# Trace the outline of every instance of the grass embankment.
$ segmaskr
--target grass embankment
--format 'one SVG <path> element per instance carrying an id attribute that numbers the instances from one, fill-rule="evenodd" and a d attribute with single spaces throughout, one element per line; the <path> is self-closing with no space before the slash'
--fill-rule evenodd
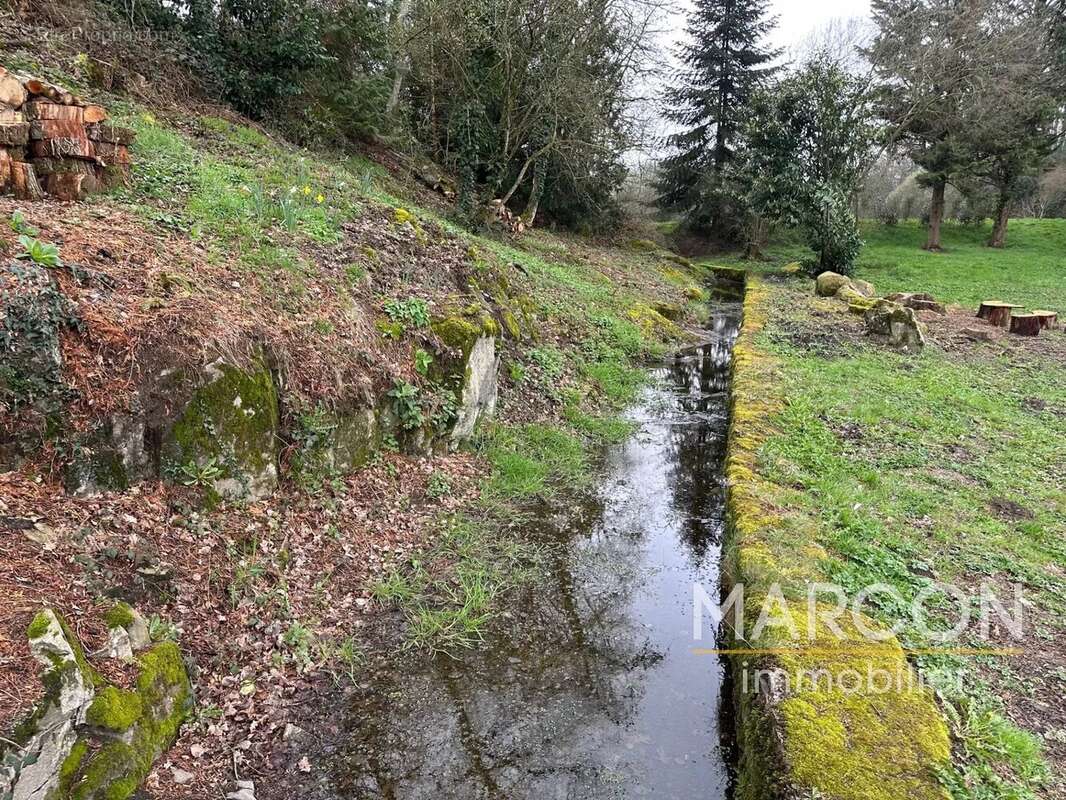
<path id="1" fill-rule="evenodd" d="M 1061 476 L 1066 465 L 1066 364 L 1061 361 L 1063 330 L 1045 332 L 1043 339 L 986 344 L 939 341 L 933 320 L 929 347 L 917 358 L 896 355 L 862 338 L 860 324 L 836 301 L 815 300 L 807 279 L 789 282 L 767 281 L 754 300 L 764 323 L 742 339 L 737 367 L 750 392 L 738 396 L 736 434 L 755 457 L 732 467 L 748 510 L 737 532 L 738 577 L 763 587 L 769 579 L 782 580 L 787 595 L 813 580 L 839 585 L 851 599 L 866 585 L 887 583 L 903 601 L 875 593 L 864 608 L 886 626 L 904 619 L 898 638 L 910 662 L 937 691 L 937 704 L 951 734 L 952 758 L 943 761 L 931 723 L 908 718 L 925 700 L 865 716 L 869 708 L 849 707 L 847 697 L 802 697 L 782 705 L 791 775 L 826 798 L 916 797 L 944 791 L 954 798 L 1062 797 L 1066 718 L 1058 701 L 1066 687 L 1066 655 L 1062 647 L 1066 589 L 1066 496 Z M 1065 225 L 1062 221 L 1012 221 L 1010 246 L 1002 252 L 984 249 L 982 231 L 951 227 L 943 254 L 923 254 L 916 226 L 868 227 L 859 275 L 874 282 L 879 291 L 927 291 L 967 309 L 992 296 L 1060 310 L 1066 307 Z M 912 621 L 908 604 L 924 590 L 931 629 L 949 629 L 960 615 L 958 599 L 935 587 L 952 583 L 973 598 L 987 582 L 1008 606 L 1019 583 L 1026 601 L 1024 639 L 1015 642 L 1000 628 L 989 642 L 972 623 L 963 638 L 944 647 Z M 950 648 L 989 649 L 1019 647 L 1017 656 L 950 654 Z M 896 779 L 918 775 L 926 789 L 902 792 Z M 835 669 L 847 661 L 819 655 L 810 664 Z M 787 246 L 776 253 L 776 267 L 800 254 Z M 767 384 L 774 388 L 769 398 L 759 392 Z M 966 601 L 976 619 L 977 599 Z"/>

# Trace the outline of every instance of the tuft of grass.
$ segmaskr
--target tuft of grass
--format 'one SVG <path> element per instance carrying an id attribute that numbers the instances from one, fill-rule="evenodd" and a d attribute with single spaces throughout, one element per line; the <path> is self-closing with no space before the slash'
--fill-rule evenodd
<path id="1" fill-rule="evenodd" d="M 490 503 L 509 502 L 523 502 L 538 498 L 548 498 L 556 496 L 563 491 L 576 489 L 588 484 L 590 477 L 590 465 L 582 441 L 571 433 L 557 427 L 531 423 L 517 426 L 495 426 L 487 435 L 483 435 L 478 445 L 491 464 L 491 474 L 484 485 L 484 496 Z"/>

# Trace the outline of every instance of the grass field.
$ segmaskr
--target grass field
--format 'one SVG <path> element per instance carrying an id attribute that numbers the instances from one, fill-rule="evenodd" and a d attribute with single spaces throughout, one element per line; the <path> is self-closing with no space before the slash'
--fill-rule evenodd
<path id="1" fill-rule="evenodd" d="M 873 282 L 881 294 L 903 291 L 929 292 L 945 303 L 976 307 L 982 300 L 993 299 L 1016 302 L 1032 309 L 1040 308 L 1066 311 L 1066 219 L 1019 219 L 1010 221 L 1007 245 L 1003 250 L 986 247 L 992 224 L 970 225 L 946 223 L 943 230 L 943 252 L 931 253 L 922 249 L 926 236 L 925 227 L 913 219 L 894 226 L 868 221 L 861 223 L 861 234 L 865 243 L 857 261 L 856 276 Z M 768 262 L 757 266 L 734 255 L 714 257 L 709 261 L 756 269 L 775 269 L 784 263 L 811 258 L 811 252 L 795 234 L 784 233 L 768 250 Z"/>
<path id="2" fill-rule="evenodd" d="M 862 233 L 866 243 L 858 263 L 857 275 L 873 282 L 882 292 L 909 291 L 926 291 L 949 303 L 976 307 L 981 300 L 996 299 L 1020 303 L 1031 308 L 1066 309 L 1066 220 L 1019 219 L 1010 221 L 1007 247 L 1001 250 L 984 246 L 990 234 L 990 224 L 967 226 L 951 223 L 943 231 L 944 251 L 932 253 L 920 249 L 926 235 L 923 226 L 911 220 L 892 227 L 874 223 L 864 224 Z"/>
<path id="3" fill-rule="evenodd" d="M 802 560 L 804 543 L 812 537 L 825 551 L 810 567 L 814 579 L 836 583 L 851 595 L 873 583 L 890 584 L 907 602 L 937 581 L 974 591 L 985 580 L 1002 589 L 1017 583 L 1028 603 L 1024 656 L 919 656 L 913 663 L 928 675 L 961 671 L 963 691 L 944 688 L 940 699 L 955 742 L 955 764 L 940 777 L 953 799 L 1065 797 L 1066 716 L 1056 701 L 1066 690 L 1066 656 L 1061 649 L 1066 589 L 1066 371 L 1060 348 L 931 345 L 918 357 L 900 356 L 861 336 L 861 323 L 830 301 L 814 300 L 808 280 L 772 285 L 761 346 L 777 361 L 785 407 L 776 420 L 777 431 L 761 450 L 760 471 L 774 487 L 773 505 L 787 510 L 780 546 Z M 1066 311 L 1066 221 L 1012 221 L 1008 249 L 999 252 L 982 246 L 988 229 L 950 226 L 945 233 L 945 253 L 929 254 L 919 249 L 924 234 L 916 223 L 864 226 L 865 246 L 857 274 L 875 283 L 880 294 L 898 290 L 928 291 L 945 301 L 966 307 L 993 298 Z M 956 620 L 958 605 L 945 595 L 931 612 L 937 626 Z M 767 271 L 803 255 L 798 245 L 775 247 Z M 910 625 L 899 634 L 904 647 L 923 648 L 932 643 Z M 899 618 L 900 606 L 885 598 L 871 610 L 886 622 Z M 1043 341 L 1058 345 L 1066 332 L 1046 331 Z M 961 644 L 988 646 L 976 638 Z"/>

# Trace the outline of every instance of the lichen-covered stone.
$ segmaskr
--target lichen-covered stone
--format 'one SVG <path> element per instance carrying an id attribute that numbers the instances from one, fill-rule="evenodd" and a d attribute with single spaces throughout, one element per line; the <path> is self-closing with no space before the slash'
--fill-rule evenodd
<path id="1" fill-rule="evenodd" d="M 367 463 L 380 443 L 381 433 L 375 411 L 369 408 L 355 408 L 350 410 L 323 411 L 313 415 L 307 430 L 299 432 L 296 437 L 301 444 L 293 460 L 293 470 L 299 480 L 315 484 L 332 474 L 343 474 L 359 468 Z"/>
<path id="2" fill-rule="evenodd" d="M 816 279 L 815 291 L 818 296 L 827 297 L 834 297 L 842 287 L 850 285 L 851 281 L 847 277 L 831 271 L 826 271 L 818 275 Z"/>
<path id="3" fill-rule="evenodd" d="M 865 302 L 867 298 L 862 293 L 858 291 L 849 284 L 845 284 L 835 294 L 835 298 L 849 304 Z"/>
<path id="4" fill-rule="evenodd" d="M 128 414 L 114 414 L 96 432 L 75 442 L 72 458 L 65 471 L 66 490 L 78 496 L 90 496 L 105 491 L 123 491 L 133 484 L 152 476 L 153 466 L 151 458 L 145 447 L 146 421 L 144 415 Z"/>
<path id="5" fill-rule="evenodd" d="M 143 617 L 128 604 L 120 602 L 114 605 L 105 616 L 105 621 L 108 627 L 109 639 L 109 656 L 129 664 L 133 662 L 135 653 L 150 646 L 150 636 L 148 626 Z"/>
<path id="6" fill-rule="evenodd" d="M 498 371 L 500 360 L 496 354 L 494 337 L 484 336 L 476 340 L 467 360 L 458 414 L 450 435 L 452 442 L 459 442 L 467 439 L 473 434 L 478 422 L 494 415 L 496 407 L 498 391 Z"/>
<path id="7" fill-rule="evenodd" d="M 206 367 L 207 383 L 195 393 L 164 439 L 162 453 L 163 462 L 187 481 L 191 472 L 205 473 L 212 499 L 256 499 L 269 495 L 277 485 L 280 437 L 278 392 L 269 369 L 260 358 L 247 370 L 239 369 L 219 360 Z"/>
<path id="8" fill-rule="evenodd" d="M 873 284 L 867 281 L 853 278 L 851 281 L 853 288 L 864 296 L 868 298 L 874 297 L 876 294 L 876 290 Z"/>
<path id="9" fill-rule="evenodd" d="M 872 334 L 888 337 L 890 345 L 904 352 L 913 354 L 921 351 L 925 344 L 924 327 L 915 316 L 914 310 L 887 300 L 878 300 L 864 315 L 867 331 Z"/>

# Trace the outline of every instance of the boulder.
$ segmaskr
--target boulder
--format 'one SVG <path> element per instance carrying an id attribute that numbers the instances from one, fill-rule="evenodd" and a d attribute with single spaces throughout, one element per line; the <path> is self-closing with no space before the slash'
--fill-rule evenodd
<path id="1" fill-rule="evenodd" d="M 826 271 L 817 276 L 815 291 L 818 296 L 827 297 L 834 297 L 840 289 L 845 286 L 851 285 L 850 279 L 845 276 L 830 271 Z"/>
<path id="2" fill-rule="evenodd" d="M 876 290 L 873 284 L 867 281 L 859 279 L 851 279 L 851 283 L 854 289 L 866 297 L 874 297 L 876 294 Z"/>
<path id="3" fill-rule="evenodd" d="M 904 352 L 911 353 L 918 353 L 925 344 L 924 328 L 916 318 L 914 310 L 888 300 L 879 300 L 876 304 L 866 311 L 864 317 L 868 333 L 888 337 L 890 345 Z"/>
<path id="4" fill-rule="evenodd" d="M 500 359 L 496 352 L 496 338 L 500 329 L 491 316 L 474 317 L 452 316 L 434 322 L 431 327 L 443 346 L 432 368 L 439 382 L 454 389 L 458 407 L 455 419 L 448 433 L 448 439 L 453 447 L 472 435 L 478 422 L 495 414 L 498 386 L 497 377 Z"/>
<path id="5" fill-rule="evenodd" d="M 857 290 L 850 284 L 846 284 L 839 289 L 835 294 L 835 298 L 851 305 L 856 303 L 861 304 L 867 300 L 867 296 Z"/>
<path id="6" fill-rule="evenodd" d="M 277 485 L 280 435 L 280 415 L 278 391 L 271 372 L 261 355 L 245 368 L 239 368 L 218 359 L 205 367 L 206 384 L 196 391 L 165 437 L 162 446 L 162 461 L 181 482 L 198 485 L 208 490 L 209 500 L 226 499 L 259 499 L 269 495 Z"/>
<path id="7" fill-rule="evenodd" d="M 478 339 L 471 350 L 467 363 L 466 376 L 463 384 L 458 415 L 450 436 L 451 441 L 457 443 L 471 437 L 479 420 L 490 418 L 495 414 L 498 390 L 497 374 L 500 361 L 496 354 L 495 337 L 483 336 Z"/>
<path id="8" fill-rule="evenodd" d="M 941 315 L 946 314 L 946 309 L 944 305 L 936 300 L 933 296 L 927 293 L 895 293 L 888 296 L 887 299 L 918 311 L 931 311 Z"/>

